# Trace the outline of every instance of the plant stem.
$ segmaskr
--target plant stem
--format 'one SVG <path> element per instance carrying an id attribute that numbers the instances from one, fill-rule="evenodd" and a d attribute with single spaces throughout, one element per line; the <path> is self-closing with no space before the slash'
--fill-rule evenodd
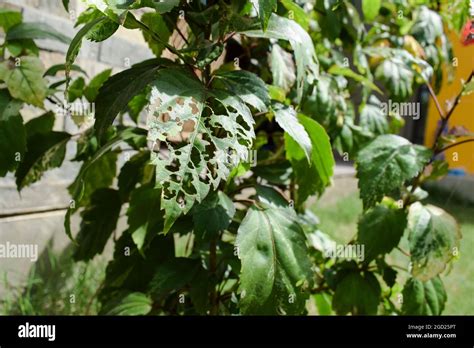
<path id="1" fill-rule="evenodd" d="M 190 45 L 189 42 L 185 36 L 180 29 L 178 25 L 176 25 L 176 30 L 177 32 L 184 41 L 188 46 Z"/>
<path id="2" fill-rule="evenodd" d="M 449 120 L 460 101 L 461 97 L 462 97 L 463 89 L 462 89 L 456 97 L 453 105 L 448 112 L 446 116 L 444 116 L 439 106 L 439 101 L 437 97 L 434 93 L 429 83 L 427 83 L 428 88 L 433 99 L 438 108 L 439 113 L 442 120 L 434 141 L 432 148 L 435 153 L 437 148 L 439 138 L 441 137 L 443 131 L 448 123 Z M 470 81 L 473 77 L 474 71 L 472 71 L 466 82 L 466 83 Z"/>
<path id="3" fill-rule="evenodd" d="M 406 256 L 411 257 L 411 255 L 409 253 L 397 246 L 396 249 L 400 251 L 400 252 Z"/>
<path id="4" fill-rule="evenodd" d="M 453 105 L 449 111 L 446 117 L 449 121 L 449 119 L 453 113 L 457 105 L 458 105 L 463 94 L 464 88 L 463 88 L 456 98 Z M 470 74 L 465 83 L 468 83 L 473 78 L 474 74 L 474 69 Z"/>
<path id="5" fill-rule="evenodd" d="M 163 40 L 143 22 L 137 19 L 135 19 L 139 24 L 143 30 L 147 32 L 153 39 L 159 42 L 165 46 L 168 50 L 174 54 L 183 61 L 183 63 L 193 68 L 194 68 L 194 66 L 186 61 L 183 55 L 176 49 L 174 47 Z"/>
<path id="6" fill-rule="evenodd" d="M 434 154 L 433 158 L 438 154 L 452 147 L 468 142 L 473 140 L 467 140 L 459 142 L 455 144 L 450 145 L 442 149 L 438 149 L 438 143 L 443 131 L 446 127 L 451 116 L 459 103 L 462 96 L 464 88 L 460 91 L 456 97 L 453 105 L 445 116 L 441 107 L 438 99 L 430 83 L 426 82 L 429 92 L 434 101 L 440 116 L 441 120 L 441 124 L 437 132 L 432 146 L 432 150 Z M 420 172 L 414 180 L 412 185 L 411 194 L 413 194 L 420 184 L 420 180 L 427 165 L 432 164 L 432 159 Z M 407 194 L 404 198 L 403 202 L 404 206 L 408 203 L 410 195 Z M 472 70 L 466 82 L 466 83 L 470 82 L 474 75 L 474 70 Z"/>
<path id="7" fill-rule="evenodd" d="M 444 112 L 435 93 L 434 92 L 432 87 L 430 83 L 426 83 L 427 89 L 428 87 L 429 92 L 435 103 L 435 105 L 441 118 L 444 119 L 445 117 Z"/>
<path id="8" fill-rule="evenodd" d="M 435 152 L 435 155 L 437 155 L 449 149 L 465 143 L 474 142 L 474 139 L 468 139 L 466 140 L 460 141 L 449 145 Z"/>

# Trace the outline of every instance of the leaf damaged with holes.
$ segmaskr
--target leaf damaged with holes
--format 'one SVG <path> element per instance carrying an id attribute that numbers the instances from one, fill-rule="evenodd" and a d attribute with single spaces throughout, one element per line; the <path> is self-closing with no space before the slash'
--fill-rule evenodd
<path id="1" fill-rule="evenodd" d="M 216 190 L 221 182 L 226 180 L 234 164 L 229 157 L 238 162 L 247 160 L 254 139 L 253 122 L 250 110 L 240 98 L 222 90 L 207 90 L 198 80 L 183 69 L 169 68 L 158 73 L 156 82 L 152 84 L 147 125 L 149 129 L 148 139 L 152 152 L 151 162 L 156 166 L 156 185 L 163 189 L 161 206 L 165 211 L 164 233 L 167 233 L 178 217 L 189 212 L 196 202 L 201 203 L 211 190 Z"/>

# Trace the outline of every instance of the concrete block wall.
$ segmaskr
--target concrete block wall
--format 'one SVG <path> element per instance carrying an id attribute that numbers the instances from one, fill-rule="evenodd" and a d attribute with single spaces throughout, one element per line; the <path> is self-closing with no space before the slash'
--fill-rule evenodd
<path id="1" fill-rule="evenodd" d="M 80 163 L 68 161 L 75 153 L 75 145 L 68 147 L 67 157 L 62 167 L 46 172 L 42 180 L 17 193 L 14 177 L 10 174 L 4 178 L 0 178 L 0 245 L 9 243 L 38 245 L 40 254 L 52 238 L 56 251 L 63 248 L 70 242 L 65 234 L 63 224 L 65 212 L 70 200 L 66 187 L 71 183 L 80 167 Z M 84 40 L 76 64 L 80 65 L 91 77 L 108 68 L 112 68 L 114 73 L 127 68 L 126 63 L 132 64 L 154 56 L 138 30 L 133 31 L 120 28 L 113 37 L 102 43 L 95 43 Z M 46 23 L 68 36 L 72 38 L 78 30 L 74 25 L 71 15 L 77 15 L 85 6 L 78 0 L 71 0 L 69 15 L 64 8 L 60 0 L 0 0 L 0 7 L 7 7 L 22 11 L 24 22 L 39 22 Z M 21 286 L 25 280 L 32 263 L 27 259 L 18 259 L 0 258 L 0 302 L 5 292 L 4 275 L 12 287 Z M 36 40 L 41 50 L 40 57 L 46 68 L 56 64 L 64 63 L 68 46 L 51 40 Z M 77 130 L 71 121 L 58 116 L 55 123 L 55 129 L 73 132 Z M 42 113 L 42 109 L 26 108 L 21 112 L 26 120 Z M 79 220 L 77 216 L 73 220 L 74 230 L 78 229 Z M 121 220 L 119 232 L 124 229 L 124 221 Z"/>

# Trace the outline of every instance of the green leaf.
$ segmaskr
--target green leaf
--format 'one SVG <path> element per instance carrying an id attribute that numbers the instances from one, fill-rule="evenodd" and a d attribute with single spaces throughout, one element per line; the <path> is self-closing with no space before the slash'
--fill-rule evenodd
<path id="1" fill-rule="evenodd" d="M 469 95 L 474 92 L 474 80 L 471 80 L 463 85 L 463 90 L 462 95 L 465 96 Z"/>
<path id="2" fill-rule="evenodd" d="M 382 273 L 383 280 L 384 280 L 388 287 L 392 288 L 396 283 L 397 273 L 393 268 L 386 266 L 388 267 L 383 268 Z"/>
<path id="3" fill-rule="evenodd" d="M 446 268 L 446 264 L 459 252 L 459 242 L 462 237 L 459 226 L 453 217 L 443 210 L 437 207 L 430 205 L 424 206 L 418 202 L 411 205 L 408 218 L 408 228 L 413 277 L 423 281 L 429 280 L 442 272 Z"/>
<path id="4" fill-rule="evenodd" d="M 25 127 L 28 138 L 30 138 L 36 134 L 43 133 L 48 133 L 52 131 L 54 126 L 55 120 L 55 114 L 50 111 L 38 117 L 32 119 L 25 124 Z"/>
<path id="5" fill-rule="evenodd" d="M 219 42 L 218 43 L 207 45 L 201 49 L 199 49 L 198 54 L 196 58 L 196 66 L 201 69 L 202 69 L 209 65 L 220 57 L 224 51 L 224 44 L 223 44 Z"/>
<path id="6" fill-rule="evenodd" d="M 175 250 L 174 245 L 173 236 L 169 236 L 157 235 L 149 242 L 140 253 L 127 230 L 122 235 L 116 242 L 113 258 L 107 266 L 104 290 L 105 299 L 111 297 L 107 294 L 117 289 L 124 289 L 145 292 L 155 272 L 155 267 L 167 260 L 174 257 Z"/>
<path id="7" fill-rule="evenodd" d="M 191 283 L 193 279 L 202 268 L 201 261 L 197 259 L 181 258 L 174 258 L 163 263 L 156 268 L 155 274 L 150 284 L 150 293 L 154 299 L 159 299 L 181 289 L 187 284 Z"/>
<path id="8" fill-rule="evenodd" d="M 383 94 L 383 92 L 368 78 L 362 75 L 358 74 L 351 69 L 349 68 L 341 67 L 337 65 L 333 65 L 330 69 L 329 67 L 328 73 L 334 75 L 339 75 L 351 78 L 365 86 L 381 94 Z"/>
<path id="9" fill-rule="evenodd" d="M 402 293 L 403 297 L 402 313 L 405 315 L 441 315 L 444 309 L 447 300 L 447 296 L 441 277 L 437 276 L 424 282 L 414 278 L 410 278 L 405 285 Z"/>
<path id="10" fill-rule="evenodd" d="M 435 44 L 438 38 L 444 34 L 443 26 L 443 22 L 441 16 L 436 12 L 432 10 L 425 6 L 420 6 L 415 16 L 415 20 L 413 25 L 411 29 L 412 34 L 418 42 L 429 44 Z"/>
<path id="11" fill-rule="evenodd" d="M 16 169 L 26 150 L 26 135 L 25 128 L 23 124 L 23 120 L 19 112 L 22 105 L 21 102 L 12 98 L 6 89 L 1 89 L 0 92 L 0 177 L 5 176 L 8 171 L 12 171 Z"/>
<path id="12" fill-rule="evenodd" d="M 381 7 L 381 0 L 362 0 L 362 10 L 366 21 L 373 21 L 377 16 Z"/>
<path id="13" fill-rule="evenodd" d="M 71 84 L 68 89 L 68 102 L 71 103 L 75 101 L 77 99 L 81 98 L 83 95 L 85 85 L 85 81 L 83 77 L 78 77 L 78 78 L 74 80 Z"/>
<path id="14" fill-rule="evenodd" d="M 272 205 L 276 207 L 284 207 L 282 208 L 288 207 L 290 203 L 277 191 L 273 188 L 269 186 L 261 185 L 257 184 L 255 188 L 257 196 L 259 201 L 269 205 Z"/>
<path id="15" fill-rule="evenodd" d="M 81 191 L 81 199 L 75 202 L 75 208 L 82 206 L 88 205 L 91 197 L 96 190 L 100 188 L 106 188 L 111 186 L 116 174 L 116 170 L 117 152 L 109 151 L 95 160 L 91 160 L 83 164 L 80 171 L 84 173 L 84 174 L 80 176 L 78 175 L 75 180 L 68 188 L 69 191 L 73 197 L 75 192 Z"/>
<path id="16" fill-rule="evenodd" d="M 283 129 L 301 148 L 304 152 L 309 164 L 311 162 L 312 144 L 309 136 L 304 127 L 300 122 L 297 117 L 295 109 L 291 106 L 286 106 L 280 103 L 276 103 L 273 108 L 274 113 L 276 122 L 280 125 Z"/>
<path id="17" fill-rule="evenodd" d="M 331 178 L 333 174 L 333 168 L 335 164 L 330 142 L 327 133 L 321 125 L 315 121 L 303 115 L 299 115 L 298 118 L 301 124 L 303 125 L 311 140 L 312 150 L 309 164 L 304 152 L 301 148 L 292 138 L 285 134 L 285 141 L 286 157 L 291 163 L 294 173 L 294 177 L 298 188 L 296 202 L 298 207 L 312 194 L 322 194 L 326 186 L 330 184 Z"/>
<path id="18" fill-rule="evenodd" d="M 9 29 L 14 26 L 22 22 L 22 16 L 21 12 L 15 11 L 11 9 L 5 8 L 0 8 L 0 25 L 4 30 L 4 32 L 8 32 Z"/>
<path id="19" fill-rule="evenodd" d="M 95 115 L 96 121 L 94 126 L 99 139 L 103 138 L 105 132 L 112 124 L 115 118 L 120 112 L 124 111 L 131 99 L 136 95 L 140 93 L 142 89 L 157 78 L 157 71 L 162 67 L 161 64 L 165 60 L 157 59 L 153 59 L 133 66 L 129 69 L 114 75 L 107 79 L 107 80 L 100 89 L 95 101 L 96 105 L 96 110 Z"/>
<path id="20" fill-rule="evenodd" d="M 281 162 L 267 165 L 256 166 L 253 170 L 254 174 L 273 184 L 286 185 L 290 182 L 292 171 L 291 165 L 289 161 L 285 161 Z M 301 151 L 301 157 L 307 165 L 307 160 L 304 153 L 296 142 L 294 142 L 296 148 Z"/>
<path id="21" fill-rule="evenodd" d="M 153 6 L 155 9 L 159 14 L 163 14 L 169 12 L 174 8 L 178 6 L 180 2 L 180 0 L 154 0 L 153 2 Z"/>
<path id="22" fill-rule="evenodd" d="M 70 134 L 63 132 L 56 132 L 52 131 L 47 133 L 38 133 L 33 135 L 27 139 L 27 151 L 15 174 L 17 187 L 19 191 L 23 188 L 39 180 L 46 170 L 59 167 L 62 163 L 64 159 L 66 151 L 66 145 L 71 136 Z"/>
<path id="23" fill-rule="evenodd" d="M 326 37 L 333 41 L 340 37 L 344 26 L 351 23 L 348 21 L 343 22 L 341 16 L 341 6 L 337 6 L 342 3 L 340 3 L 335 0 L 328 0 L 324 1 L 318 1 L 316 4 L 316 9 L 322 14 L 319 16 L 318 23 L 320 25 L 322 34 Z M 347 5 L 347 2 L 344 2 L 344 5 Z"/>
<path id="24" fill-rule="evenodd" d="M 269 19 L 273 12 L 274 11 L 276 11 L 277 7 L 277 0 L 258 0 L 259 10 L 259 16 L 261 24 L 262 29 L 265 31 L 267 28 Z"/>
<path id="25" fill-rule="evenodd" d="M 22 102 L 13 98 L 12 97 L 8 92 L 6 89 L 0 89 L 0 119 L 3 120 L 7 120 L 11 117 L 19 115 L 20 110 L 22 107 Z"/>
<path id="26" fill-rule="evenodd" d="M 110 76 L 112 72 L 112 69 L 107 69 L 98 74 L 90 81 L 88 85 L 84 90 L 84 95 L 89 102 L 94 102 L 97 97 L 99 90 L 102 86 L 107 80 Z"/>
<path id="27" fill-rule="evenodd" d="M 413 71 L 409 69 L 405 63 L 401 58 L 396 56 L 392 58 L 386 59 L 376 68 L 375 73 L 376 78 L 385 84 L 391 95 L 396 101 L 408 99 L 412 94 L 412 86 L 414 75 Z"/>
<path id="28" fill-rule="evenodd" d="M 323 315 L 324 316 L 333 314 L 331 302 L 332 302 L 332 300 L 331 296 L 327 293 L 322 292 L 324 293 L 319 293 L 314 295 L 314 299 L 318 312 L 319 315 Z"/>
<path id="29" fill-rule="evenodd" d="M 305 83 L 313 84 L 319 75 L 319 65 L 312 39 L 304 29 L 294 21 L 272 14 L 268 23 L 267 31 L 263 32 L 262 30 L 248 30 L 241 33 L 250 37 L 262 37 L 272 39 L 276 39 L 289 41 L 294 51 L 297 70 L 297 88 L 298 102 L 302 100 L 303 94 L 303 90 Z"/>
<path id="30" fill-rule="evenodd" d="M 386 195 L 403 186 L 404 183 L 418 175 L 429 161 L 433 152 L 429 149 L 419 145 L 413 145 L 408 140 L 396 135 L 382 135 L 379 136 L 359 152 L 357 162 L 357 176 L 359 180 L 358 186 L 360 190 L 360 194 L 363 201 L 364 209 L 372 207 Z"/>
<path id="31" fill-rule="evenodd" d="M 30 39 L 26 39 L 24 40 L 17 40 L 7 41 L 6 43 L 6 47 L 7 49 L 13 57 L 18 57 L 28 55 L 35 56 L 39 56 L 39 49 L 36 45 L 34 41 Z"/>
<path id="32" fill-rule="evenodd" d="M 69 4 L 70 0 L 62 0 L 62 3 L 66 11 L 69 12 Z"/>
<path id="33" fill-rule="evenodd" d="M 369 97 L 369 103 L 363 105 L 360 114 L 360 126 L 370 131 L 376 135 L 380 135 L 388 133 L 389 129 L 389 125 L 387 119 L 390 116 L 383 113 L 382 110 L 380 101 L 374 96 Z"/>
<path id="34" fill-rule="evenodd" d="M 121 201 L 117 190 L 109 189 L 105 188 L 96 190 L 91 197 L 90 203 L 81 214 L 82 219 L 79 232 L 76 239 L 77 245 L 73 256 L 76 261 L 88 261 L 93 259 L 95 255 L 102 253 L 108 240 L 116 228 L 121 206 Z"/>
<path id="35" fill-rule="evenodd" d="M 200 268 L 196 275 L 193 279 L 191 285 L 190 283 L 189 295 L 191 299 L 193 308 L 198 314 L 203 315 L 209 314 L 208 312 L 210 300 L 210 296 L 209 296 L 212 284 L 212 275 L 210 275 L 208 271 L 201 267 Z"/>
<path id="36" fill-rule="evenodd" d="M 273 84 L 283 89 L 287 94 L 294 84 L 296 80 L 295 66 L 293 60 L 292 55 L 281 48 L 278 44 L 273 44 L 269 62 L 272 73 Z"/>
<path id="37" fill-rule="evenodd" d="M 213 193 L 207 196 L 205 200 L 200 204 L 194 207 L 193 212 L 194 232 L 200 239 L 207 240 L 211 238 L 217 237 L 219 232 L 224 231 L 230 224 L 235 213 L 235 206 L 231 199 L 222 191 L 217 191 L 217 193 Z"/>
<path id="38" fill-rule="evenodd" d="M 63 34 L 57 31 L 57 30 L 45 23 L 19 23 L 8 30 L 6 37 L 7 41 L 15 40 L 32 39 L 49 39 L 58 41 L 67 44 L 71 42 L 70 38 Z"/>
<path id="39" fill-rule="evenodd" d="M 101 315 L 122 316 L 133 316 L 146 315 L 151 311 L 152 307 L 152 301 L 146 294 L 138 292 L 128 293 L 130 292 L 123 291 L 109 300 L 103 307 L 100 313 Z"/>
<path id="40" fill-rule="evenodd" d="M 40 59 L 36 57 L 28 56 L 19 58 L 19 65 L 15 62 L 8 60 L 0 64 L 0 80 L 4 80 L 12 97 L 22 100 L 28 103 L 39 107 L 43 107 L 43 101 L 46 97 L 47 87 L 46 83 L 43 79 L 44 68 Z"/>
<path id="41" fill-rule="evenodd" d="M 337 284 L 332 303 L 334 309 L 338 315 L 344 315 L 351 312 L 354 315 L 373 315 L 377 314 L 377 309 L 381 295 L 381 290 L 379 282 L 373 273 L 367 272 L 362 274 L 357 271 L 346 271 L 347 273 L 343 275 Z"/>
<path id="42" fill-rule="evenodd" d="M 22 102 L 18 100 L 13 98 L 7 90 L 3 88 L 4 89 L 0 89 L 0 119 L 5 121 L 9 119 L 10 117 L 19 115 L 23 104 Z"/>
<path id="43" fill-rule="evenodd" d="M 164 189 L 161 206 L 165 211 L 165 225 L 164 232 L 167 233 L 176 219 L 182 214 L 186 214 L 196 202 L 202 202 L 212 187 L 217 189 L 221 181 L 226 180 L 232 168 L 241 161 L 248 161 L 249 154 L 254 136 L 251 112 L 241 99 L 222 90 L 206 91 L 202 83 L 186 70 L 178 68 L 169 68 L 158 71 L 156 80 L 152 86 L 149 109 L 154 111 L 148 117 L 149 141 L 153 147 L 159 142 L 168 149 L 168 154 L 161 151 L 152 154 L 152 163 L 156 165 L 156 184 Z M 183 130 L 187 132 L 186 137 L 181 136 Z M 225 136 L 218 136 L 220 131 Z M 213 102 L 212 107 L 207 104 Z"/>
<path id="44" fill-rule="evenodd" d="M 66 69 L 66 65 L 64 64 L 56 64 L 47 69 L 43 76 L 55 76 L 58 72 L 67 70 Z M 76 71 L 81 73 L 86 76 L 87 76 L 87 74 L 80 66 L 76 65 L 72 65 L 70 68 L 70 71 Z"/>
<path id="45" fill-rule="evenodd" d="M 75 36 L 72 40 L 69 46 L 68 50 L 66 54 L 66 75 L 68 75 L 72 65 L 79 53 L 82 43 L 82 39 L 97 25 L 107 20 L 107 17 L 103 16 L 102 17 L 96 18 L 90 22 L 86 24 L 77 32 Z"/>
<path id="46" fill-rule="evenodd" d="M 105 18 L 89 29 L 85 36 L 89 40 L 95 42 L 101 42 L 107 39 L 113 35 L 119 28 L 119 24 L 109 18 Z"/>
<path id="47" fill-rule="evenodd" d="M 127 212 L 129 228 L 129 232 L 132 236 L 132 238 L 139 250 L 142 250 L 147 234 L 151 233 L 152 229 L 155 229 L 155 233 L 161 232 L 157 229 L 157 224 L 164 221 L 160 213 L 159 215 L 160 208 L 161 190 L 147 186 L 142 186 L 132 192 L 130 202 L 129 208 Z"/>
<path id="48" fill-rule="evenodd" d="M 162 53 L 165 48 L 165 43 L 167 43 L 170 37 L 172 32 L 172 28 L 169 28 L 163 16 L 158 13 L 149 12 L 142 15 L 141 20 L 154 34 L 162 40 L 160 42 L 153 38 L 151 34 L 147 31 L 143 30 L 142 33 L 145 40 L 152 51 L 158 58 Z"/>
<path id="49" fill-rule="evenodd" d="M 338 98 L 336 94 L 338 90 L 336 78 L 330 75 L 322 74 L 315 85 L 313 86 L 311 94 L 308 94 L 302 106 L 304 113 L 311 116 L 320 123 L 327 123 L 330 118 L 337 113 L 336 107 Z"/>
<path id="50" fill-rule="evenodd" d="M 93 21 L 98 18 L 103 17 L 104 15 L 101 11 L 94 7 L 90 7 L 80 13 L 77 17 L 74 27 L 75 28 L 83 24 L 86 24 Z"/>
<path id="51" fill-rule="evenodd" d="M 358 243 L 365 247 L 365 262 L 369 262 L 379 255 L 388 253 L 399 244 L 407 223 L 407 216 L 405 211 L 397 208 L 395 204 L 389 206 L 385 204 L 380 204 L 375 207 L 364 214 L 358 224 Z"/>
<path id="52" fill-rule="evenodd" d="M 301 6 L 290 0 L 281 0 L 281 2 L 285 8 L 289 11 L 288 16 L 290 19 L 294 19 L 305 31 L 309 31 L 310 21 L 310 15 L 306 13 L 304 9 Z"/>
<path id="53" fill-rule="evenodd" d="M 135 123 L 138 123 L 140 115 L 143 110 L 148 104 L 149 103 L 148 98 L 148 92 L 149 92 L 148 88 L 145 88 L 144 90 L 135 96 L 131 99 L 127 106 L 128 107 L 128 111 L 131 118 Z"/>
<path id="54" fill-rule="evenodd" d="M 110 151 L 114 146 L 123 141 L 126 141 L 137 136 L 143 130 L 136 128 L 127 128 L 123 129 L 119 129 L 118 133 L 104 145 L 97 150 L 91 157 L 81 168 L 74 182 L 68 188 L 73 200 L 74 204 L 67 209 L 64 225 L 67 235 L 72 241 L 72 235 L 70 223 L 71 215 L 81 206 L 87 203 L 88 198 L 93 191 L 98 188 L 110 186 L 115 176 L 116 170 L 116 153 Z M 92 174 L 88 173 L 92 167 Z M 105 160 L 101 158 L 105 156 Z"/>
<path id="55" fill-rule="evenodd" d="M 224 88 L 229 90 L 248 104 L 252 106 L 260 112 L 266 111 L 270 102 L 267 88 L 263 80 L 255 74 L 248 71 L 240 70 L 225 72 L 216 75 L 216 78 L 224 84 Z"/>
<path id="56" fill-rule="evenodd" d="M 296 214 L 291 209 L 269 207 L 261 210 L 253 205 L 248 211 L 238 230 L 236 244 L 242 264 L 240 282 L 240 290 L 241 296 L 240 307 L 243 314 L 301 314 L 305 308 L 305 302 L 309 295 L 303 290 L 312 284 L 312 275 L 311 264 L 305 242 L 305 236 L 301 227 L 297 222 Z"/>
<path id="57" fill-rule="evenodd" d="M 268 86 L 269 96 L 271 100 L 274 100 L 280 102 L 285 102 L 286 96 L 286 92 L 281 88 L 277 86 L 270 85 Z"/>
<path id="58" fill-rule="evenodd" d="M 120 173 L 118 177 L 118 185 L 122 200 L 127 201 L 130 193 L 141 180 L 143 179 L 145 171 L 145 167 L 148 163 L 150 159 L 150 151 L 142 151 L 133 156 L 130 160 L 125 163 L 121 169 Z"/>

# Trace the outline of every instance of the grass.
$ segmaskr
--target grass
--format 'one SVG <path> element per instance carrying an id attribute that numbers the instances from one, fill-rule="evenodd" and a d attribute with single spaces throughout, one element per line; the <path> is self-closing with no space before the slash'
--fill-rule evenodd
<path id="1" fill-rule="evenodd" d="M 20 287 L 12 287 L 5 276 L 3 280 L 8 294 L 0 300 L 0 315 L 72 315 L 97 314 L 98 304 L 95 294 L 105 274 L 105 262 L 97 259 L 89 263 L 80 262 L 76 264 L 72 258 L 72 244 L 60 253 L 52 251 L 51 243 L 40 256 L 29 272 L 25 285 Z"/>
<path id="2" fill-rule="evenodd" d="M 460 224 L 463 237 L 461 242 L 459 259 L 453 262 L 442 275 L 443 281 L 449 297 L 443 315 L 474 315 L 474 270 L 471 253 L 474 248 L 474 206 L 451 198 L 446 199 L 438 194 L 426 202 L 439 206 L 454 216 Z M 357 222 L 359 215 L 362 211 L 362 204 L 358 196 L 358 192 L 354 191 L 335 201 L 328 203 L 323 198 L 311 207 L 321 221 L 320 229 L 332 237 L 336 242 L 345 243 L 352 239 L 357 229 Z M 406 257 L 397 252 L 392 252 L 391 256 L 396 264 L 404 264 L 399 261 Z"/>

